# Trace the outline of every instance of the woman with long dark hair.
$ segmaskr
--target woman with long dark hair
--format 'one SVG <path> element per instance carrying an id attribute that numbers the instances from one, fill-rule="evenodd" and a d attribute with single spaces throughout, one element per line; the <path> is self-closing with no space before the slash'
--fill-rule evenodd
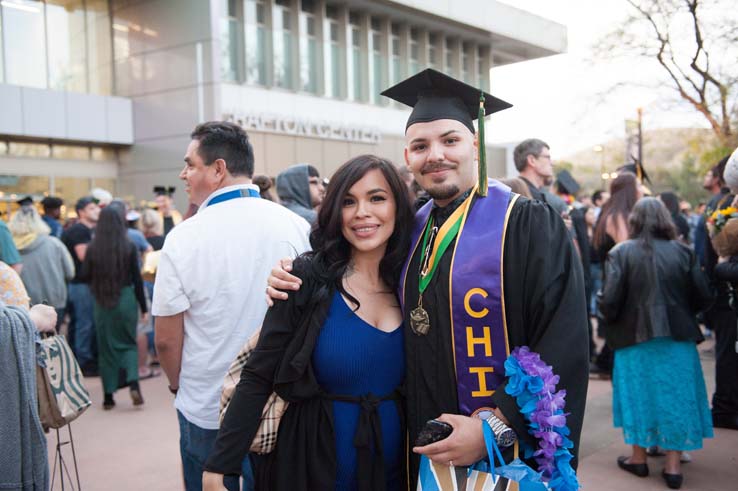
<path id="1" fill-rule="evenodd" d="M 143 322 L 147 316 L 147 309 L 140 272 L 136 248 L 128 238 L 125 217 L 118 207 L 106 207 L 101 211 L 94 236 L 88 247 L 82 269 L 82 275 L 88 282 L 95 301 L 94 312 L 98 348 L 99 368 L 104 390 L 104 409 L 112 409 L 115 405 L 113 395 L 118 388 L 129 386 L 133 405 L 140 405 L 144 403 L 139 384 L 138 369 L 138 353 L 136 341 L 136 330 L 140 308 Z"/>
<path id="2" fill-rule="evenodd" d="M 603 205 L 595 228 L 593 241 L 595 248 L 602 252 L 604 248 L 603 260 L 609 250 L 615 244 L 628 239 L 628 217 L 635 204 L 643 194 L 635 174 L 628 172 L 621 172 L 612 182 L 610 188 L 610 199 Z"/>
<path id="3" fill-rule="evenodd" d="M 694 253 L 689 247 L 676 240 L 676 230 L 665 206 L 657 198 L 644 198 L 635 204 L 629 219 L 629 240 L 614 247 L 607 256 L 606 277 L 599 307 L 608 324 L 607 343 L 614 350 L 613 389 L 613 408 L 614 426 L 623 428 L 625 442 L 632 445 L 632 455 L 618 458 L 618 467 L 643 478 L 649 474 L 646 449 L 657 445 L 666 451 L 665 467 L 662 473 L 668 487 L 676 489 L 682 485 L 680 462 L 681 452 L 702 448 L 702 439 L 713 436 L 711 415 L 696 343 L 703 339 L 695 317 L 697 313 L 709 307 L 712 301 L 712 294 Z"/>
<path id="4" fill-rule="evenodd" d="M 593 236 L 593 246 L 599 259 L 599 264 L 604 264 L 608 253 L 615 245 L 628 239 L 628 217 L 635 204 L 642 196 L 642 191 L 636 175 L 630 172 L 621 172 L 612 182 L 610 188 L 611 197 L 602 207 L 600 214 L 595 225 Z M 591 366 L 591 373 L 597 373 L 604 378 L 609 378 L 612 370 L 612 352 L 609 346 L 605 344 Z M 598 335 L 606 338 L 607 328 L 606 321 L 600 317 L 598 324 Z M 604 283 L 605 277 L 605 272 L 603 267 L 600 280 Z"/>
<path id="5" fill-rule="evenodd" d="M 221 426 L 203 478 L 204 490 L 223 490 L 223 475 L 237 475 L 259 425 L 265 402 L 273 391 L 290 403 L 281 420 L 274 453 L 253 459 L 257 490 L 399 490 L 404 483 L 404 429 L 399 389 L 405 375 L 401 309 L 396 294 L 400 273 L 408 251 L 408 234 L 413 218 L 407 188 L 392 162 L 366 154 L 342 164 L 331 180 L 310 239 L 312 250 L 296 259 L 293 270 L 303 286 L 285 302 L 279 302 L 268 311 L 257 346 L 247 362 Z"/>
<path id="6" fill-rule="evenodd" d="M 686 219 L 682 214 L 680 208 L 680 201 L 678 196 L 672 192 L 664 192 L 659 195 L 659 198 L 665 206 L 670 214 L 677 231 L 678 239 L 685 243 L 689 244 L 689 234 L 690 230 L 689 225 Z"/>

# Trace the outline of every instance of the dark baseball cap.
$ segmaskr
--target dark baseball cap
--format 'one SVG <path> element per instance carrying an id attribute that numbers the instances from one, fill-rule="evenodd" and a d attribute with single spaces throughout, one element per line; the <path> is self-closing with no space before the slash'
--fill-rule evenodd
<path id="1" fill-rule="evenodd" d="M 76 203 L 75 208 L 76 212 L 83 209 L 90 204 L 95 203 L 98 201 L 91 196 L 85 196 L 80 198 L 79 199 Z"/>

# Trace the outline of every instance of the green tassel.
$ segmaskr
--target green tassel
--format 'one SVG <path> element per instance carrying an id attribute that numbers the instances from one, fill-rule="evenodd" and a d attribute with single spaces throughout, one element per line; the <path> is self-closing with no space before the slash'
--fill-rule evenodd
<path id="1" fill-rule="evenodd" d="M 478 116 L 478 170 L 479 182 L 477 192 L 478 195 L 483 197 L 487 196 L 488 188 L 486 154 L 485 135 L 484 129 L 485 107 L 484 105 L 485 101 L 484 93 L 480 93 L 480 106 Z"/>

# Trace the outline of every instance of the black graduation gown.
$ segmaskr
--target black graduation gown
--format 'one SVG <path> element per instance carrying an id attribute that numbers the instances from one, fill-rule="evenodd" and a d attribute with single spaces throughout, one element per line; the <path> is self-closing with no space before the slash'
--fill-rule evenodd
<path id="1" fill-rule="evenodd" d="M 505 309 L 510 348 L 527 344 L 561 377 L 557 389 L 567 389 L 565 412 L 572 413 L 566 418 L 574 444 L 572 464 L 575 468 L 588 384 L 588 350 L 587 311 L 581 265 L 563 221 L 549 205 L 520 197 L 512 207 L 504 245 L 503 273 Z M 430 317 L 430 330 L 426 336 L 415 335 L 410 328 L 409 312 L 418 304 L 418 275 L 421 252 L 419 246 L 411 259 L 406 282 L 405 298 L 407 409 L 409 441 L 413 442 L 426 421 L 446 413 L 459 414 L 450 325 L 449 296 L 449 275 L 455 240 L 445 252 L 424 294 L 423 305 Z M 492 397 L 519 436 L 535 446 L 536 442 L 527 432 L 527 427 L 515 401 L 500 386 Z M 414 490 L 418 466 L 418 455 L 411 454 L 410 477 Z"/>

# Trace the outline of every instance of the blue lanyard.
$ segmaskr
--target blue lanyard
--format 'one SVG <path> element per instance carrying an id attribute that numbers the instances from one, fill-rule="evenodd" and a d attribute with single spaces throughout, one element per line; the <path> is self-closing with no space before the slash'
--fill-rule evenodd
<path id="1" fill-rule="evenodd" d="M 216 196 L 207 203 L 206 207 L 210 206 L 214 204 L 220 203 L 234 199 L 239 198 L 260 198 L 260 194 L 256 190 L 249 188 L 240 188 Z"/>

